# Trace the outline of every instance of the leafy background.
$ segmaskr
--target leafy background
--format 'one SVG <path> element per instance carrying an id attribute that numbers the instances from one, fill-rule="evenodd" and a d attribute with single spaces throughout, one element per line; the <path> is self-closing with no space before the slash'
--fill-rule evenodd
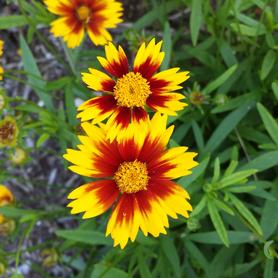
<path id="1" fill-rule="evenodd" d="M 10 149 L 0 149 L 0 183 L 7 184 L 16 196 L 16 206 L 1 208 L 0 212 L 15 221 L 15 229 L 7 235 L 0 236 L 0 264 L 6 271 L 3 277 L 170 277 L 278 277 L 277 263 L 278 183 L 277 177 L 278 153 L 278 75 L 278 34 L 278 0 L 228 0 L 224 1 L 180 0 L 163 1 L 149 0 L 123 1 L 125 6 L 125 21 L 113 33 L 115 41 L 127 48 L 131 59 L 142 41 L 147 41 L 151 38 L 163 39 L 166 55 L 162 70 L 174 65 L 191 72 L 191 77 L 182 91 L 187 97 L 188 107 L 176 117 L 171 117 L 168 121 L 176 126 L 170 145 L 186 145 L 199 153 L 198 160 L 200 164 L 190 176 L 180 179 L 179 183 L 190 192 L 194 210 L 189 219 L 172 220 L 168 235 L 157 238 L 138 236 L 136 242 L 128 245 L 126 249 L 113 248 L 111 238 L 105 238 L 104 233 L 108 214 L 93 220 L 81 221 L 81 216 L 71 216 L 66 208 L 68 192 L 82 183 L 82 179 L 66 170 L 66 164 L 61 157 L 66 147 L 75 145 L 79 124 L 75 117 L 77 104 L 90 97 L 91 93 L 80 80 L 80 73 L 90 67 L 99 67 L 95 56 L 103 54 L 103 49 L 92 46 L 88 39 L 77 50 L 70 50 L 60 41 L 53 38 L 49 32 L 49 24 L 54 17 L 46 11 L 41 1 L 0 1 L 0 37 L 5 40 L 4 65 L 6 73 L 4 83 L 8 104 L 1 115 L 10 114 L 16 118 L 20 131 L 18 145 L 28 153 L 28 159 L 24 165 L 16 166 L 9 161 Z"/>

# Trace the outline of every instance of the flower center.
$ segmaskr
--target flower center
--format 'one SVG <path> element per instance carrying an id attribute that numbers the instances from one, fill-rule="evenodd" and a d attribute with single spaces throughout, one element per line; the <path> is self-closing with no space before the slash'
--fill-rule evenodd
<path id="1" fill-rule="evenodd" d="M 147 80 L 139 73 L 129 72 L 129 73 L 118 79 L 116 84 L 114 88 L 114 95 L 118 105 L 124 107 L 132 108 L 135 107 L 144 107 L 146 103 L 147 97 L 151 94 L 150 87 Z"/>
<path id="2" fill-rule="evenodd" d="M 135 160 L 136 161 L 129 162 L 125 162 L 121 163 L 118 169 L 114 175 L 114 179 L 117 185 L 122 193 L 135 193 L 142 190 L 146 190 L 148 184 L 149 178 L 146 163 L 143 163 L 139 161 Z"/>
<path id="3" fill-rule="evenodd" d="M 79 7 L 76 12 L 79 20 L 83 22 L 84 23 L 88 23 L 90 19 L 91 12 L 90 8 L 86 7 L 88 6 L 83 5 Z"/>

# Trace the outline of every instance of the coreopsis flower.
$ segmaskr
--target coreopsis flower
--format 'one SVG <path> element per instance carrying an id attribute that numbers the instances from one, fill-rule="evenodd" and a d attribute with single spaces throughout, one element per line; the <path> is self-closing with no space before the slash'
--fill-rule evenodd
<path id="1" fill-rule="evenodd" d="M 3 54 L 3 49 L 4 43 L 1 39 L 0 42 L 0 59 Z M 3 78 L 3 75 L 4 71 L 3 67 L 0 65 L 0 80 L 4 79 Z"/>
<path id="2" fill-rule="evenodd" d="M 15 119 L 9 116 L 7 116 L 2 120 L 0 122 L 0 148 L 3 147 L 11 147 L 15 145 L 17 141 L 18 131 L 17 125 Z"/>
<path id="3" fill-rule="evenodd" d="M 161 50 L 162 41 L 156 44 L 154 39 L 146 46 L 144 42 L 139 49 L 135 58 L 132 69 L 129 67 L 128 60 L 124 51 L 120 46 L 117 48 L 111 43 L 105 46 L 106 58 L 98 57 L 100 63 L 110 76 L 102 72 L 95 69 L 89 69 L 90 73 L 83 73 L 83 81 L 87 84 L 89 88 L 104 94 L 93 98 L 87 101 L 79 107 L 79 112 L 78 117 L 83 121 L 87 121 L 93 119 L 93 123 L 97 123 L 109 117 L 107 124 L 109 127 L 108 137 L 112 140 L 117 136 L 123 136 L 126 129 L 131 121 L 138 124 L 142 130 L 148 117 L 147 109 L 149 109 L 170 115 L 176 115 L 176 111 L 182 110 L 187 105 L 179 100 L 185 99 L 183 95 L 175 92 L 177 90 L 182 88 L 180 84 L 189 78 L 188 71 L 178 72 L 180 68 L 173 68 L 157 73 L 165 55 Z"/>
<path id="4" fill-rule="evenodd" d="M 6 186 L 2 185 L 0 185 L 0 207 L 2 207 L 9 204 L 13 202 L 14 198 L 12 193 L 11 192 Z M 0 215 L 0 224 L 4 222 L 5 220 L 4 216 L 1 213 Z"/>
<path id="5" fill-rule="evenodd" d="M 74 48 L 80 45 L 84 37 L 85 32 L 87 32 L 92 42 L 96 45 L 103 45 L 112 40 L 112 36 L 107 29 L 115 28 L 122 21 L 121 17 L 123 12 L 122 4 L 120 2 L 113 0 L 44 0 L 47 7 L 50 12 L 59 16 L 60 17 L 51 23 L 51 32 L 57 37 L 62 37 L 67 44 L 69 48 Z"/>
<path id="6" fill-rule="evenodd" d="M 124 248 L 129 240 L 134 241 L 139 230 L 146 236 L 150 234 L 156 237 L 161 233 L 166 234 L 165 228 L 169 228 L 168 216 L 176 219 L 178 214 L 189 218 L 188 212 L 193 209 L 188 201 L 189 197 L 188 192 L 172 180 L 191 174 L 191 169 L 198 164 L 193 159 L 197 153 L 187 152 L 187 147 L 178 147 L 167 149 L 167 145 L 173 131 L 173 126 L 166 128 L 167 116 L 156 113 L 148 123 L 148 127 L 145 132 L 138 132 L 137 127 L 134 123 L 130 124 L 124 138 L 120 140 L 110 141 L 107 137 L 107 127 L 100 123 L 100 127 L 87 122 L 81 124 L 86 134 L 78 137 L 81 142 L 78 146 L 79 150 L 68 149 L 63 157 L 75 165 L 68 168 L 78 174 L 96 179 L 79 187 L 69 194 L 68 198 L 73 200 L 67 206 L 72 208 L 71 213 L 75 214 L 84 212 L 83 218 L 89 218 L 97 216 L 103 213 L 113 206 L 113 210 L 107 225 L 106 236 L 111 235 L 114 241 L 114 246 L 119 245 Z"/>

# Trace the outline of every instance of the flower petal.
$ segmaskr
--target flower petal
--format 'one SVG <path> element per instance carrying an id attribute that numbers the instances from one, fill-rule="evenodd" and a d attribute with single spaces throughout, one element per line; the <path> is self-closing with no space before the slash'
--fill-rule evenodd
<path id="1" fill-rule="evenodd" d="M 106 59 L 102 57 L 97 57 L 100 63 L 107 72 L 116 77 L 119 78 L 128 73 L 129 71 L 128 61 L 125 53 L 123 49 L 119 46 L 118 49 L 110 42 L 105 47 Z"/>
<path id="2" fill-rule="evenodd" d="M 155 74 L 149 81 L 150 85 L 150 88 L 153 94 L 161 93 L 165 93 L 178 90 L 182 88 L 182 87 L 178 85 L 182 83 L 185 81 L 189 78 L 189 71 L 179 72 L 179 68 L 173 68 Z"/>
<path id="3" fill-rule="evenodd" d="M 122 138 L 126 137 L 126 136 L 131 119 L 131 110 L 130 108 L 122 107 L 118 107 L 108 120 L 106 125 L 107 133 L 107 138 L 111 141 L 113 141 L 116 137 L 119 141 L 121 137 Z"/>
<path id="4" fill-rule="evenodd" d="M 175 116 L 177 115 L 176 111 L 179 111 L 184 109 L 187 105 L 186 103 L 180 101 L 180 100 L 185 98 L 183 95 L 175 93 L 165 93 L 161 94 L 151 94 L 147 100 L 147 105 L 152 109 L 161 113 L 166 113 L 164 114 Z"/>
<path id="5" fill-rule="evenodd" d="M 102 72 L 95 69 L 89 68 L 89 72 L 91 73 L 82 73 L 82 78 L 83 82 L 87 84 L 89 88 L 94 90 L 96 91 L 109 92 L 113 92 L 113 89 L 115 85 L 115 81 L 109 77 L 109 76 Z"/>
<path id="6" fill-rule="evenodd" d="M 70 193 L 68 197 L 70 199 L 76 199 L 67 205 L 72 208 L 71 213 L 74 214 L 84 212 L 83 218 L 89 218 L 97 216 L 103 213 L 110 208 L 115 201 L 119 194 L 119 191 L 114 181 L 112 180 L 102 180 L 100 181 L 92 182 L 79 187 Z"/>
<path id="7" fill-rule="evenodd" d="M 102 121 L 111 115 L 115 110 L 117 106 L 116 107 L 116 102 L 113 96 L 109 95 L 103 95 L 105 96 L 101 96 L 93 98 L 83 103 L 78 109 L 79 111 L 83 111 L 77 115 L 77 118 L 81 118 L 81 121 L 86 121 L 94 118 L 93 123 L 98 123 Z"/>
<path id="8" fill-rule="evenodd" d="M 133 69 L 135 73 L 140 72 L 143 77 L 147 79 L 150 79 L 160 66 L 164 58 L 165 53 L 160 51 L 162 45 L 162 41 L 156 44 L 154 39 L 152 39 L 146 47 L 145 43 L 143 43 L 139 49 L 135 58 L 134 63 L 134 69 Z"/>

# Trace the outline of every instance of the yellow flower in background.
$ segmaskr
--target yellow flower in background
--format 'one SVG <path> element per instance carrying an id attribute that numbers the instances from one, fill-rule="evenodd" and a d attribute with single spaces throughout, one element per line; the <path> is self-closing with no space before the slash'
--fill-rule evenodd
<path id="1" fill-rule="evenodd" d="M 174 92 L 182 88 L 180 84 L 189 78 L 189 71 L 179 72 L 179 68 L 173 68 L 157 73 L 164 58 L 164 52 L 161 52 L 162 41 L 156 44 L 154 39 L 148 44 L 143 43 L 139 49 L 135 58 L 132 69 L 129 66 L 128 60 L 124 51 L 120 46 L 117 48 L 111 43 L 105 46 L 106 58 L 98 57 L 99 62 L 109 75 L 95 69 L 89 69 L 90 73 L 83 73 L 83 81 L 87 84 L 90 89 L 103 93 L 102 96 L 95 97 L 85 102 L 79 108 L 80 113 L 77 115 L 83 121 L 87 121 L 93 119 L 94 124 L 100 122 L 109 117 L 107 124 L 109 127 L 108 136 L 112 141 L 116 136 L 123 136 L 131 121 L 139 126 L 137 128 L 144 129 L 144 124 L 148 118 L 148 114 L 146 108 L 170 115 L 176 115 L 176 111 L 182 110 L 187 105 L 179 100 L 184 99 L 184 95 Z"/>
<path id="2" fill-rule="evenodd" d="M 3 54 L 3 49 L 4 43 L 1 39 L 0 42 L 0 59 Z M 0 64 L 0 80 L 3 80 L 3 76 L 4 70 L 2 66 Z"/>
<path id="3" fill-rule="evenodd" d="M 107 29 L 116 28 L 118 23 L 123 22 L 121 18 L 123 11 L 122 5 L 120 2 L 113 0 L 73 0 L 75 1 L 67 0 L 44 0 L 47 7 L 50 12 L 59 16 L 59 19 L 57 19 L 51 23 L 51 32 L 57 37 L 63 37 L 69 48 L 74 48 L 80 45 L 84 37 L 85 32 L 87 32 L 92 42 L 96 45 L 103 45 L 112 40 L 112 36 Z"/>
<path id="4" fill-rule="evenodd" d="M 0 207 L 2 207 L 6 205 L 11 204 L 14 200 L 13 194 L 11 192 L 8 188 L 3 185 L 0 185 Z M 5 220 L 4 216 L 0 214 L 0 224 L 4 222 Z"/>
<path id="5" fill-rule="evenodd" d="M 3 147 L 12 147 L 16 145 L 18 133 L 18 128 L 16 122 L 13 117 L 7 116 L 2 120 L 0 122 L 0 148 Z"/>
<path id="6" fill-rule="evenodd" d="M 191 152 L 187 152 L 187 147 L 178 147 L 167 149 L 167 145 L 175 127 L 166 128 L 167 116 L 157 113 L 147 122 L 148 126 L 146 132 L 138 132 L 136 124 L 130 124 L 124 138 L 111 142 L 107 137 L 107 126 L 100 123 L 100 127 L 87 122 L 83 123 L 82 127 L 87 135 L 78 136 L 81 142 L 78 146 L 79 150 L 68 149 L 63 157 L 75 165 L 68 168 L 77 174 L 98 179 L 79 187 L 69 194 L 68 198 L 74 200 L 67 206 L 72 208 L 71 213 L 75 214 L 84 212 L 83 218 L 90 218 L 102 214 L 115 204 L 107 226 L 106 236 L 111 235 L 114 241 L 114 246 L 119 245 L 124 248 L 129 240 L 134 241 L 140 228 L 146 237 L 149 233 L 155 237 L 162 233 L 166 234 L 165 228 L 169 227 L 168 217 L 177 218 L 177 214 L 187 217 L 192 208 L 188 201 L 189 195 L 186 190 L 171 180 L 192 174 L 190 170 L 198 164 L 192 159 L 198 154 Z"/>

